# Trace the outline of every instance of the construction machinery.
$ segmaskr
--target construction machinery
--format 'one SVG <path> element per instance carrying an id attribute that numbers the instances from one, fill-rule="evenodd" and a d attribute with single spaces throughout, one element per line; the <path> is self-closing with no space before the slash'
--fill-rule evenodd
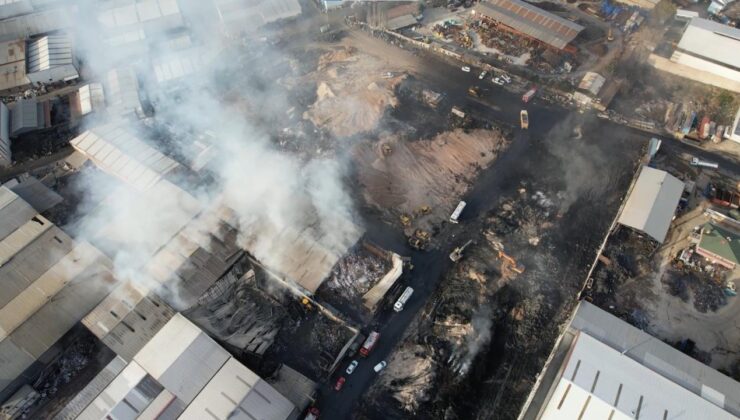
<path id="1" fill-rule="evenodd" d="M 521 110 L 520 114 L 520 118 L 521 128 L 524 129 L 528 129 L 529 123 L 528 113 L 527 110 Z"/>
<path id="2" fill-rule="evenodd" d="M 301 299 L 301 303 L 308 312 L 309 310 L 309 312 L 313 310 L 313 306 L 311 303 L 310 299 L 306 297 L 304 297 Z"/>
<path id="3" fill-rule="evenodd" d="M 480 88 L 477 86 L 470 86 L 468 90 L 468 94 L 473 97 L 477 97 L 476 98 L 480 97 Z"/>
<path id="4" fill-rule="evenodd" d="M 462 254 L 465 249 L 474 242 L 472 240 L 468 240 L 466 243 L 459 247 L 456 247 L 449 256 L 452 262 L 457 262 L 462 258 L 463 254 Z"/>
<path id="5" fill-rule="evenodd" d="M 381 150 L 384 157 L 387 156 L 389 156 L 392 152 L 392 147 L 387 143 L 383 143 L 381 147 Z"/>
<path id="6" fill-rule="evenodd" d="M 411 222 L 411 220 L 410 216 L 404 213 L 400 215 L 400 221 L 402 225 L 406 227 L 410 226 Z"/>
<path id="7" fill-rule="evenodd" d="M 426 215 L 431 213 L 431 207 L 427 205 L 423 205 L 415 212 L 419 215 Z"/>

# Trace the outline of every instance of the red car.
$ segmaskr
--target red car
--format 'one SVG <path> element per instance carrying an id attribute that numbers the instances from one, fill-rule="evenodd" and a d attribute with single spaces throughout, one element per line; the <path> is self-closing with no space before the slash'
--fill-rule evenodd
<path id="1" fill-rule="evenodd" d="M 336 392 L 337 391 L 340 391 L 346 381 L 346 378 L 342 376 L 337 381 L 334 388 Z"/>

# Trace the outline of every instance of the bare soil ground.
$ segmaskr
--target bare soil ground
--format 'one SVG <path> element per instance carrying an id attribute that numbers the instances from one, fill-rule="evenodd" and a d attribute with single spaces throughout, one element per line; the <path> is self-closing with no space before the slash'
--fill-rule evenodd
<path id="1" fill-rule="evenodd" d="M 475 130 L 465 131 L 458 129 L 442 133 L 430 139 L 407 142 L 395 136 L 383 137 L 379 143 L 357 145 L 354 154 L 359 181 L 363 186 L 363 194 L 370 205 L 388 211 L 397 216 L 401 214 L 413 214 L 424 205 L 432 208 L 426 226 L 437 224 L 448 217 L 480 170 L 489 166 L 509 143 L 498 130 Z M 384 143 L 393 149 L 390 155 L 384 156 L 381 148 Z"/>

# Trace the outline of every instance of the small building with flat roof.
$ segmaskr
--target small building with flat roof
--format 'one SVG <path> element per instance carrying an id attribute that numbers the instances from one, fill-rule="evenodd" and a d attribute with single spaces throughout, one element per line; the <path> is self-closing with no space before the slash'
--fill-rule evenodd
<path id="1" fill-rule="evenodd" d="M 675 177 L 664 171 L 644 166 L 633 188 L 630 192 L 625 205 L 618 219 L 618 223 L 644 233 L 660 243 L 664 241 L 674 216 L 675 211 L 684 189 L 684 183 Z"/>
<path id="2" fill-rule="evenodd" d="M 737 264 L 740 257 L 740 236 L 728 227 L 722 227 L 716 224 L 708 223 L 702 227 L 699 242 L 696 247 L 697 253 L 715 263 L 723 266 L 729 269 L 734 269 Z"/>
<path id="3" fill-rule="evenodd" d="M 585 420 L 608 419 L 719 419 L 726 420 L 737 419 L 740 414 L 740 383 L 726 376 L 588 302 L 582 301 L 577 308 L 568 327 L 559 338 L 519 416 L 520 420 L 580 419 Z"/>

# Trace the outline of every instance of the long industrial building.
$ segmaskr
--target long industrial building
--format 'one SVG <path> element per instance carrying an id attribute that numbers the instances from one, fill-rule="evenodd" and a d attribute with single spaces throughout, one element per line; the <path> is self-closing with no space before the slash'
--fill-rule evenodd
<path id="1" fill-rule="evenodd" d="M 297 408 L 284 396 L 253 372 L 240 363 L 196 326 L 180 314 L 175 314 L 128 363 L 118 357 L 96 378 L 58 415 L 60 419 L 98 420 L 107 418 L 124 419 L 148 419 L 159 418 L 200 420 L 205 419 L 269 419 L 273 420 L 294 419 L 298 416 Z"/>
<path id="2" fill-rule="evenodd" d="M 685 66 L 694 70 L 692 79 L 703 82 L 702 73 L 707 73 L 728 80 L 736 85 L 740 85 L 740 54 L 736 53 L 740 50 L 740 29 L 701 18 L 694 18 L 689 22 L 683 35 L 670 59 L 674 63 Z"/>
<path id="3" fill-rule="evenodd" d="M 0 279 L 2 283 L 0 290 L 0 391 L 0 402 L 6 398 L 27 381 L 33 379 L 44 363 L 35 363 L 43 357 L 46 361 L 53 359 L 51 354 L 62 349 L 55 349 L 55 343 L 107 296 L 117 283 L 111 271 L 112 263 L 106 256 L 87 242 L 75 242 L 69 236 L 38 213 L 27 203 L 6 187 L 0 187 Z"/>
<path id="4" fill-rule="evenodd" d="M 533 420 L 578 419 L 585 420 L 608 419 L 702 419 L 725 420 L 737 419 L 740 414 L 740 383 L 724 375 L 657 339 L 587 302 L 581 302 L 574 315 L 569 326 L 560 338 L 519 417 L 520 420 Z"/>
<path id="5" fill-rule="evenodd" d="M 539 41 L 553 48 L 561 50 L 566 48 L 584 28 L 580 25 L 546 11 L 520 0 L 484 0 L 476 5 L 473 12 L 476 16 L 486 18 L 506 27 L 513 32 L 521 34 Z"/>

